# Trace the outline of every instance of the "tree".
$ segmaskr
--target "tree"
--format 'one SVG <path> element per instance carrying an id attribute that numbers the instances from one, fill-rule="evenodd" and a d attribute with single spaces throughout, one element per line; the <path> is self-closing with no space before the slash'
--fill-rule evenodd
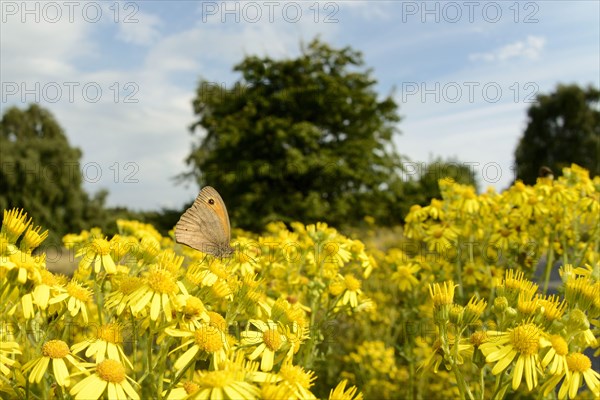
<path id="1" fill-rule="evenodd" d="M 15 207 L 23 208 L 36 223 L 58 235 L 78 231 L 86 226 L 85 218 L 102 208 L 105 192 L 91 202 L 82 187 L 82 178 L 79 162 L 82 154 L 78 148 L 71 147 L 64 132 L 50 112 L 36 105 L 30 105 L 25 111 L 15 107 L 10 108 L 4 113 L 0 122 L 0 209 L 7 209 Z"/>
<path id="2" fill-rule="evenodd" d="M 371 77 L 371 70 L 365 69 L 362 54 L 349 48 L 335 49 L 314 39 L 297 58 L 278 60 L 248 56 L 233 69 L 243 75 L 231 88 L 224 88 L 202 80 L 193 103 L 198 120 L 191 126 L 192 134 L 201 130 L 205 135 L 187 159 L 193 170 L 185 176 L 195 178 L 200 186 L 212 185 L 221 193 L 237 226 L 249 229 L 260 229 L 267 221 L 278 220 L 325 221 L 337 225 L 359 220 L 367 214 L 389 223 L 400 218 L 389 215 L 390 204 L 398 200 L 398 196 L 390 192 L 389 183 L 395 179 L 401 162 L 391 143 L 398 121 L 397 106 L 391 96 L 379 100 L 374 88 L 376 80 Z"/>
<path id="3" fill-rule="evenodd" d="M 600 150 L 600 112 L 598 108 L 600 97 L 600 91 L 590 86 L 585 90 L 576 85 L 558 85 L 556 92 L 537 96 L 537 102 L 528 109 L 528 124 L 515 152 L 515 158 L 517 177 L 527 184 L 535 184 L 541 167 L 546 166 L 556 173 L 560 173 L 563 168 L 575 163 L 589 170 L 592 176 L 600 174 L 599 156 Z"/>

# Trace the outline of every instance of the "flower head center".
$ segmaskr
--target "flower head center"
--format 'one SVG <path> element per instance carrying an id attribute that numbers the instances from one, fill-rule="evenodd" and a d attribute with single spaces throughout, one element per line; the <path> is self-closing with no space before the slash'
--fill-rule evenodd
<path id="1" fill-rule="evenodd" d="M 291 365 L 283 365 L 279 372 L 280 376 L 287 382 L 293 386 L 297 385 L 308 389 L 308 388 L 312 386 L 312 382 L 315 378 L 312 372 L 308 373 L 304 371 L 302 367 Z"/>
<path id="2" fill-rule="evenodd" d="M 160 268 L 152 268 L 148 276 L 147 280 L 148 284 L 152 290 L 159 293 L 174 294 L 176 293 L 177 287 L 174 276 L 168 270 Z"/>
<path id="3" fill-rule="evenodd" d="M 568 352 L 568 345 L 564 338 L 561 336 L 557 335 L 553 335 L 549 338 L 553 348 L 558 355 L 563 356 L 567 354 Z"/>
<path id="4" fill-rule="evenodd" d="M 203 375 L 201 379 L 202 386 L 214 388 L 222 388 L 228 386 L 232 382 L 233 378 L 231 372 L 223 370 L 224 371 L 211 371 Z"/>
<path id="5" fill-rule="evenodd" d="M 66 289 L 68 294 L 72 297 L 83 302 L 88 302 L 91 298 L 91 293 L 90 289 L 84 287 L 76 281 L 72 281 L 67 285 Z"/>
<path id="6" fill-rule="evenodd" d="M 110 253 L 110 246 L 109 242 L 105 239 L 101 238 L 97 238 L 93 240 L 92 245 L 93 250 L 96 254 L 103 255 L 109 255 Z"/>
<path id="7" fill-rule="evenodd" d="M 182 384 L 182 385 L 184 389 L 188 395 L 196 393 L 200 388 L 198 384 L 195 383 L 190 381 L 187 381 Z"/>
<path id="8" fill-rule="evenodd" d="M 579 353 L 568 354 L 566 358 L 569 370 L 577 372 L 584 372 L 590 369 L 592 365 L 590 359 L 586 355 Z"/>
<path id="9" fill-rule="evenodd" d="M 487 333 L 484 331 L 476 331 L 471 335 L 470 339 L 471 345 L 472 343 L 474 347 L 478 347 L 487 340 Z"/>
<path id="10" fill-rule="evenodd" d="M 361 285 L 361 281 L 355 278 L 352 274 L 347 274 L 344 279 L 346 287 L 349 291 L 356 291 L 360 289 Z"/>
<path id="11" fill-rule="evenodd" d="M 200 349 L 208 353 L 213 353 L 223 349 L 222 332 L 218 329 L 213 326 L 203 324 L 200 328 L 195 331 L 194 334 L 196 344 L 200 347 Z"/>
<path id="12" fill-rule="evenodd" d="M 221 331 L 221 332 L 225 332 L 227 329 L 227 323 L 225 319 L 218 313 L 210 311 L 208 313 L 210 320 L 210 326 L 214 327 Z"/>
<path id="13" fill-rule="evenodd" d="M 201 300 L 194 296 L 192 296 L 186 299 L 186 303 L 183 309 L 184 313 L 188 316 L 198 316 L 205 312 L 205 308 Z"/>
<path id="14" fill-rule="evenodd" d="M 536 196 L 534 195 L 533 195 L 529 197 L 528 202 L 530 205 L 534 205 L 538 203 L 538 200 Z"/>
<path id="15" fill-rule="evenodd" d="M 110 323 L 100 327 L 97 334 L 97 338 L 106 342 L 117 344 L 123 342 L 119 325 L 114 323 Z"/>
<path id="16" fill-rule="evenodd" d="M 282 343 L 281 336 L 278 332 L 276 328 L 271 328 L 266 330 L 263 334 L 263 340 L 265 344 L 269 349 L 273 351 L 277 351 L 281 347 Z"/>
<path id="17" fill-rule="evenodd" d="M 107 359 L 97 365 L 96 370 L 99 377 L 105 381 L 113 383 L 119 383 L 123 381 L 126 377 L 125 370 L 124 366 L 119 362 L 115 360 Z"/>
<path id="18" fill-rule="evenodd" d="M 522 354 L 528 355 L 535 354 L 539 348 L 539 343 L 540 331 L 538 327 L 533 324 L 529 323 L 517 327 L 510 333 L 510 337 L 513 347 Z"/>
<path id="19" fill-rule="evenodd" d="M 59 283 L 59 279 L 51 272 L 47 270 L 41 268 L 40 273 L 42 279 L 41 282 L 42 285 L 53 286 L 58 285 Z"/>
<path id="20" fill-rule="evenodd" d="M 43 356 L 53 358 L 63 358 L 67 356 L 70 352 L 68 345 L 64 341 L 60 340 L 51 340 L 47 342 L 42 346 L 42 352 Z"/>
<path id="21" fill-rule="evenodd" d="M 141 286 L 143 282 L 143 279 L 139 277 L 130 277 L 128 276 L 123 279 L 119 284 L 119 291 L 124 294 L 127 295 L 133 292 Z"/>

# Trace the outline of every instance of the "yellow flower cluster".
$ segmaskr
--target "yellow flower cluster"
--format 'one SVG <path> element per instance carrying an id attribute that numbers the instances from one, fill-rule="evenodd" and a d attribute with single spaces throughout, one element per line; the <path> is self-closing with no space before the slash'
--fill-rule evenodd
<path id="1" fill-rule="evenodd" d="M 47 236 L 22 210 L 4 211 L 0 240 L 0 397 L 15 398 L 133 399 L 142 398 L 179 399 L 299 399 L 322 398 L 352 400 L 365 398 L 508 398 L 516 395 L 565 399 L 583 394 L 600 397 L 600 379 L 592 353 L 600 354 L 600 179 L 574 165 L 556 179 L 542 178 L 533 187 L 517 182 L 502 194 L 489 190 L 482 194 L 446 179 L 440 181 L 442 197 L 425 206 L 412 206 L 401 235 L 397 229 L 387 236 L 384 250 L 369 247 L 320 222 L 314 225 L 271 223 L 260 236 L 237 231 L 234 236 L 235 256 L 222 260 L 175 243 L 172 232 L 165 237 L 149 224 L 118 220 L 118 233 L 110 238 L 96 228 L 63 237 L 63 244 L 79 263 L 71 278 L 49 272 L 44 254 L 39 247 Z"/>
<path id="2" fill-rule="evenodd" d="M 309 368 L 323 352 L 319 347 L 328 337 L 327 323 L 338 315 L 348 315 L 369 309 L 370 300 L 361 291 L 362 280 L 369 276 L 375 266 L 361 242 L 347 238 L 325 224 L 309 225 L 293 224 L 291 231 L 282 224 L 269 225 L 267 235 L 257 238 L 241 234 L 235 244 L 238 251 L 233 259 L 217 259 L 175 243 L 172 237 L 162 237 L 152 226 L 134 221 L 118 221 L 119 233 L 108 239 L 97 229 L 64 236 L 64 244 L 80 262 L 71 279 L 46 270 L 45 256 L 32 253 L 48 234 L 31 224 L 23 210 L 5 211 L 0 238 L 0 292 L 2 296 L 0 340 L 0 391 L 10 396 L 45 396 L 52 390 L 58 398 L 70 395 L 76 399 L 137 399 L 142 398 L 189 399 L 220 398 L 227 399 L 278 398 L 297 399 L 318 398 L 313 392 L 316 376 Z M 336 399 L 362 399 L 356 387 L 343 380 L 333 389 L 320 389 Z"/>
<path id="3" fill-rule="evenodd" d="M 585 386 L 592 397 L 598 396 L 597 369 L 589 366 L 599 363 L 591 354 L 600 355 L 600 321 L 598 304 L 600 294 L 600 177 L 590 178 L 587 171 L 574 165 L 556 179 L 542 178 L 533 187 L 517 182 L 501 194 L 491 190 L 477 195 L 471 187 L 457 184 L 447 179 L 440 180 L 442 199 L 433 199 L 428 206 L 413 206 L 405 219 L 404 238 L 390 249 L 387 241 L 385 252 L 371 251 L 378 266 L 361 290 L 377 304 L 377 312 L 370 314 L 345 341 L 340 352 L 353 353 L 358 344 L 378 340 L 394 350 L 397 368 L 407 374 L 407 384 L 396 386 L 392 398 L 502 398 L 518 392 L 531 392 L 551 398 L 553 390 L 562 382 L 555 395 L 560 397 L 580 395 Z M 385 377 L 367 381 L 359 375 L 346 375 L 367 394 L 390 381 Z M 340 371 L 351 371 L 355 364 L 342 355 Z M 559 289 L 564 296 L 553 294 Z"/>

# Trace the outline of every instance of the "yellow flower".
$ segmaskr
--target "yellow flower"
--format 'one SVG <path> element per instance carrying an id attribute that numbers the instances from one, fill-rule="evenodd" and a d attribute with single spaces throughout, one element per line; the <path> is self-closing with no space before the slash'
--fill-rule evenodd
<path id="1" fill-rule="evenodd" d="M 10 341 L 4 341 L 0 340 L 0 372 L 5 375 L 7 375 L 10 373 L 10 369 L 13 365 L 17 361 L 10 356 L 17 354 L 22 354 L 19 347 L 20 347 L 18 343 Z"/>
<path id="2" fill-rule="evenodd" d="M 299 398 L 294 395 L 294 390 L 286 383 L 280 384 L 270 383 L 266 383 L 261 386 L 260 398 L 264 400 L 295 400 Z"/>
<path id="3" fill-rule="evenodd" d="M 313 371 L 306 372 L 301 366 L 295 366 L 290 363 L 286 363 L 282 365 L 277 376 L 282 379 L 283 383 L 287 384 L 293 391 L 296 398 L 305 399 L 316 399 L 315 395 L 309 390 L 314 383 L 315 377 Z"/>
<path id="4" fill-rule="evenodd" d="M 23 252 L 12 245 L 8 244 L 7 249 L 8 254 L 0 256 L 0 272 L 3 268 L 9 271 L 15 270 L 16 276 L 16 282 L 19 284 L 25 284 L 29 281 L 36 283 L 41 282 L 41 270 L 45 269 L 46 254 L 44 253 L 34 256 L 29 253 Z"/>
<path id="5" fill-rule="evenodd" d="M 520 293 L 523 293 L 531 298 L 537 291 L 538 285 L 524 278 L 524 274 L 521 270 L 515 272 L 512 268 L 505 271 L 505 277 L 501 283 L 497 288 L 498 292 L 498 296 L 503 296 L 507 297 L 510 303 L 518 299 Z"/>
<path id="6" fill-rule="evenodd" d="M 566 308 L 566 301 L 564 300 L 561 301 L 559 297 L 555 295 L 549 295 L 540 298 L 539 303 L 542 308 L 542 314 L 549 325 L 556 320 L 560 320 L 562 317 Z"/>
<path id="7" fill-rule="evenodd" d="M 486 308 L 487 302 L 483 299 L 476 300 L 478 299 L 473 295 L 464 309 L 464 320 L 465 324 L 470 324 L 474 323 L 479 320 L 479 319 Z"/>
<path id="8" fill-rule="evenodd" d="M 212 356 L 211 362 L 215 365 L 225 360 L 229 346 L 226 335 L 227 326 L 225 320 L 218 314 L 213 312 L 209 312 L 211 323 L 203 323 L 193 331 L 187 331 L 171 328 L 165 329 L 165 333 L 174 337 L 191 338 L 170 352 L 172 353 L 177 351 L 192 344 L 192 346 L 187 350 L 175 361 L 174 368 L 179 371 L 181 370 L 194 360 L 197 355 L 204 356 Z"/>
<path id="9" fill-rule="evenodd" d="M 249 325 L 256 327 L 258 331 L 252 331 L 248 329 L 241 333 L 241 345 L 256 346 L 248 357 L 251 361 L 261 356 L 261 370 L 266 371 L 271 371 L 273 367 L 275 354 L 287 343 L 287 339 L 285 335 L 280 332 L 277 324 L 271 320 L 265 322 L 258 320 L 250 320 Z"/>
<path id="10" fill-rule="evenodd" d="M 505 252 L 510 249 L 519 245 L 519 238 L 516 230 L 508 221 L 504 221 L 495 228 L 495 232 L 491 235 L 490 239 L 490 243 L 495 245 L 500 251 Z"/>
<path id="11" fill-rule="evenodd" d="M 193 382 L 199 389 L 195 392 L 188 399 L 216 399 L 231 400 L 246 399 L 250 400 L 259 398 L 260 392 L 258 388 L 252 384 L 244 381 L 244 373 L 237 370 L 224 369 L 213 371 L 197 371 Z"/>
<path id="12" fill-rule="evenodd" d="M 357 395 L 357 390 L 356 386 L 351 386 L 346 390 L 347 379 L 343 379 L 335 388 L 330 391 L 329 400 L 363 400 L 363 395 L 359 391 Z"/>
<path id="13" fill-rule="evenodd" d="M 9 211 L 5 210 L 3 212 L 3 220 L 1 229 L 0 233 L 6 236 L 6 237 L 10 243 L 15 244 L 19 237 L 31 223 L 31 218 L 27 221 L 27 213 L 22 209 L 13 208 Z"/>
<path id="14" fill-rule="evenodd" d="M 144 278 L 132 276 L 117 276 L 119 277 L 110 281 L 114 284 L 113 289 L 106 298 L 105 305 L 108 309 L 116 308 L 117 315 L 119 315 L 127 308 L 128 304 L 127 300 L 130 295 L 144 285 L 145 281 Z"/>
<path id="15" fill-rule="evenodd" d="M 394 273 L 393 273 L 391 278 L 393 282 L 397 284 L 400 291 L 403 292 L 411 290 L 419 285 L 419 281 L 416 275 L 421 269 L 419 265 L 412 263 L 405 265 L 399 265 Z"/>
<path id="16" fill-rule="evenodd" d="M 538 385 L 538 374 L 537 367 L 539 363 L 539 356 L 538 354 L 540 347 L 547 346 L 547 342 L 541 340 L 543 332 L 535 325 L 531 323 L 524 323 L 506 332 L 487 331 L 488 341 L 482 344 L 479 348 L 486 357 L 486 361 L 492 363 L 496 363 L 492 370 L 492 374 L 496 375 L 504 371 L 516 359 L 513 371 L 512 387 L 515 391 L 520 385 L 524 374 L 529 391 Z"/>
<path id="17" fill-rule="evenodd" d="M 467 262 L 463 268 L 462 274 L 463 284 L 464 285 L 474 286 L 485 279 L 486 277 L 484 270 L 482 265 L 475 264 L 474 262 Z"/>
<path id="18" fill-rule="evenodd" d="M 83 247 L 77 252 L 76 257 L 82 257 L 78 267 L 86 271 L 91 265 L 93 265 L 95 273 L 99 273 L 103 267 L 107 274 L 113 274 L 117 272 L 115 263 L 111 256 L 111 247 L 109 242 L 103 238 L 96 238 Z"/>
<path id="19" fill-rule="evenodd" d="M 153 265 L 150 268 L 143 285 L 131 293 L 127 298 L 127 302 L 131 310 L 134 315 L 140 314 L 148 305 L 150 308 L 150 319 L 154 321 L 158 320 L 159 316 L 163 315 L 166 321 L 171 321 L 173 316 L 173 311 L 177 309 L 178 305 L 176 296 L 183 286 L 169 270 Z"/>
<path id="20" fill-rule="evenodd" d="M 129 381 L 137 385 L 126 373 L 125 367 L 119 361 L 107 359 L 95 365 L 95 373 L 85 378 L 73 386 L 70 391 L 71 395 L 75 396 L 75 400 L 96 400 L 102 397 L 106 391 L 109 398 L 119 400 L 135 399 L 139 400 L 140 397 L 132 386 Z"/>
<path id="21" fill-rule="evenodd" d="M 439 322 L 448 321 L 450 309 L 454 298 L 454 290 L 456 286 L 452 280 L 443 283 L 443 287 L 440 283 L 429 284 L 429 289 L 430 295 L 433 301 L 434 311 L 434 319 Z"/>
<path id="22" fill-rule="evenodd" d="M 41 228 L 40 226 L 33 228 L 33 225 L 29 225 L 27 230 L 23 236 L 21 240 L 20 247 L 23 252 L 30 253 L 34 249 L 38 247 L 48 236 L 48 229 L 40 234 Z"/>
<path id="23" fill-rule="evenodd" d="M 562 336 L 558 335 L 553 335 L 548 338 L 550 345 L 546 354 L 542 360 L 542 366 L 545 368 L 550 365 L 548 372 L 552 375 L 563 374 L 567 369 L 567 361 L 566 356 L 568 352 L 568 344 Z"/>
<path id="24" fill-rule="evenodd" d="M 35 287 L 32 293 L 34 303 L 40 307 L 40 309 L 44 310 L 48 307 L 51 297 L 57 292 L 57 288 L 63 287 L 67 277 L 55 275 L 47 270 L 43 269 L 40 270 L 41 278 L 41 283 Z"/>
<path id="25" fill-rule="evenodd" d="M 592 393 L 596 398 L 600 397 L 600 374 L 593 369 L 591 361 L 587 356 L 581 353 L 571 353 L 566 356 L 567 365 L 567 369 L 560 374 L 551 377 L 543 386 L 543 392 L 544 396 L 550 393 L 564 377 L 564 380 L 558 394 L 558 398 L 562 400 L 568 396 L 571 399 L 576 398 L 578 390 L 584 381 Z"/>
<path id="26" fill-rule="evenodd" d="M 123 236 L 116 234 L 109 240 L 111 258 L 117 263 L 121 261 L 126 255 L 134 256 L 137 252 L 138 241 L 133 237 L 129 236 Z"/>
<path id="27" fill-rule="evenodd" d="M 520 206 L 526 203 L 529 197 L 534 193 L 532 188 L 530 186 L 526 186 L 522 181 L 516 181 L 514 185 L 509 188 L 508 193 L 507 199 L 510 203 L 515 205 Z"/>
<path id="28" fill-rule="evenodd" d="M 52 373 L 56 381 L 59 386 L 65 387 L 70 385 L 70 375 L 65 360 L 81 371 L 85 371 L 84 364 L 79 361 L 70 353 L 68 345 L 64 341 L 58 340 L 51 340 L 44 343 L 42 347 L 42 357 L 30 361 L 24 365 L 23 370 L 25 372 L 31 369 L 29 376 L 29 383 L 39 383 L 43 378 L 50 363 L 52 364 Z"/>
<path id="29" fill-rule="evenodd" d="M 200 327 L 204 323 L 210 323 L 210 317 L 202 301 L 198 297 L 190 295 L 186 293 L 178 296 L 178 300 L 181 305 L 181 317 L 180 324 L 183 329 L 194 330 Z"/>
<path id="30" fill-rule="evenodd" d="M 585 276 L 581 278 L 570 279 L 565 282 L 565 298 L 568 304 L 572 307 L 576 306 L 583 311 L 587 311 L 594 308 L 595 304 L 594 304 L 600 296 L 600 283 L 595 283 Z"/>
<path id="31" fill-rule="evenodd" d="M 221 260 L 215 258 L 207 261 L 197 262 L 190 265 L 187 269 L 185 277 L 196 286 L 212 286 L 220 280 L 226 281 L 230 275 L 229 271 L 225 267 Z"/>
<path id="32" fill-rule="evenodd" d="M 442 347 L 442 343 L 439 339 L 435 339 L 428 356 L 419 367 L 427 370 L 433 367 L 433 371 L 437 374 L 441 363 L 444 362 L 447 370 L 450 370 L 451 367 L 449 363 L 446 363 L 447 358 Z M 470 359 L 473 352 L 473 345 L 468 341 L 462 338 L 458 344 L 458 356 L 455 362 L 459 365 L 464 364 L 464 359 Z M 455 344 L 455 338 L 451 337 L 449 339 L 449 346 L 452 352 Z"/>
<path id="33" fill-rule="evenodd" d="M 200 390 L 200 386 L 196 383 L 190 380 L 184 380 L 177 383 L 177 385 L 173 388 L 171 390 L 167 397 L 167 400 L 180 400 L 193 399 L 195 394 Z M 168 394 L 168 390 L 163 391 L 163 398 Z"/>
<path id="34" fill-rule="evenodd" d="M 359 279 L 355 278 L 353 274 L 347 274 L 343 277 L 343 281 L 345 288 L 342 298 L 338 301 L 338 305 L 345 305 L 350 304 L 351 308 L 356 308 L 358 305 L 358 299 L 362 294 L 361 286 L 361 282 Z"/>
<path id="35" fill-rule="evenodd" d="M 107 358 L 119 361 L 128 365 L 133 369 L 133 366 L 125 354 L 123 348 L 123 344 L 122 327 L 117 323 L 110 323 L 98 327 L 94 327 L 96 330 L 92 337 L 88 337 L 82 342 L 76 344 L 71 347 L 71 351 L 75 354 L 87 349 L 85 353 L 85 357 L 93 356 L 97 364 Z"/>
<path id="36" fill-rule="evenodd" d="M 65 302 L 70 313 L 70 315 L 74 317 L 81 312 L 84 322 L 88 323 L 88 317 L 87 306 L 92 302 L 93 291 L 85 287 L 80 283 L 73 279 L 65 288 L 58 288 L 58 294 L 54 297 L 50 299 L 48 303 L 52 305 L 58 303 Z"/>
<path id="37" fill-rule="evenodd" d="M 429 227 L 424 241 L 428 244 L 428 251 L 434 251 L 439 254 L 446 254 L 450 251 L 456 249 L 457 232 L 453 227 L 443 224 L 434 224 Z"/>

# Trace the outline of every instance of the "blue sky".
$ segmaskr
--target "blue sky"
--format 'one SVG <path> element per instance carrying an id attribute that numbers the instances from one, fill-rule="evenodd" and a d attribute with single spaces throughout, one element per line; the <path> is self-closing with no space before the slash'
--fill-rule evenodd
<path id="1" fill-rule="evenodd" d="M 397 150 L 415 163 L 406 166 L 414 175 L 435 156 L 453 157 L 475 169 L 482 188 L 491 185 L 502 191 L 512 179 L 513 152 L 526 124 L 526 111 L 537 93 L 548 93 L 560 83 L 600 86 L 600 3 L 596 1 L 473 2 L 353 1 L 251 1 L 243 2 L 199 1 L 63 2 L 1 1 L 1 54 L 2 108 L 36 102 L 50 110 L 64 128 L 72 144 L 81 148 L 86 190 L 93 193 L 102 188 L 109 189 L 108 205 L 123 205 L 135 209 L 179 208 L 194 198 L 199 188 L 174 185 L 172 177 L 188 169 L 184 161 L 195 138 L 186 128 L 195 120 L 190 104 L 200 77 L 230 88 L 238 77 L 230 70 L 247 55 L 297 56 L 300 42 L 308 42 L 316 36 L 336 47 L 350 46 L 362 52 L 378 83 L 377 90 L 383 95 L 393 92 L 403 117 L 395 143 Z"/>

